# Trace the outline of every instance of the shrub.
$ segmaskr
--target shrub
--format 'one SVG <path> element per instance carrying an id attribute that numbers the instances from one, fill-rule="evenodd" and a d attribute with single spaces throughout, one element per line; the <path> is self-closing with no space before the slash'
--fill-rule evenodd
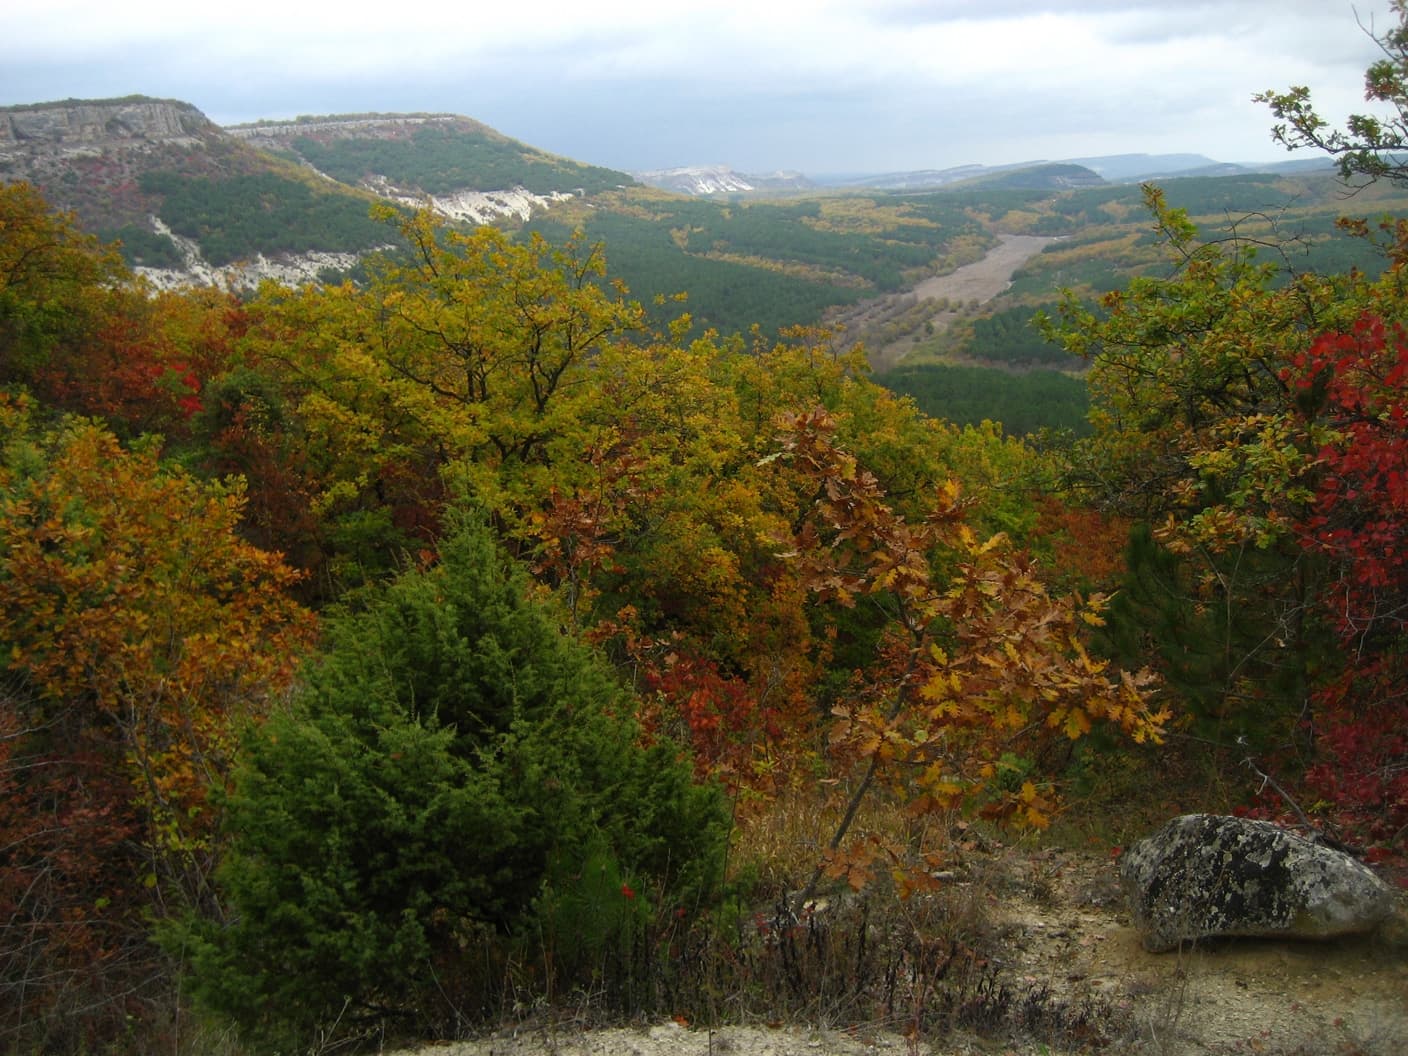
<path id="1" fill-rule="evenodd" d="M 572 886 L 597 884 L 601 870 L 676 901 L 700 896 L 714 884 L 721 861 L 725 814 L 718 790 L 692 784 L 689 761 L 671 744 L 642 747 L 629 707 L 607 668 L 581 644 L 563 636 L 546 610 L 526 599 L 524 580 L 498 550 L 487 529 L 462 517 L 442 542 L 438 565 L 406 573 L 331 623 L 329 645 L 291 711 L 253 734 L 229 807 L 231 848 L 220 877 L 233 912 L 230 924 L 203 923 L 182 937 L 193 950 L 197 999 L 235 1021 L 250 1040 L 272 1045 L 306 1043 L 338 1021 L 342 1028 L 438 1031 L 492 1011 L 492 968 L 513 944 L 547 931 L 536 911 L 572 902 Z M 619 928 L 637 928 L 636 916 L 619 915 Z"/>

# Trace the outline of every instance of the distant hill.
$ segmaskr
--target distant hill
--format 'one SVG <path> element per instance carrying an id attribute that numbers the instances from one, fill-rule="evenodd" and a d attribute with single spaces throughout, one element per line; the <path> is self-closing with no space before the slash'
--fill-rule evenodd
<path id="1" fill-rule="evenodd" d="M 726 196 L 730 195 L 803 191 L 815 189 L 818 185 L 799 172 L 779 172 L 763 175 L 739 173 L 727 165 L 686 167 L 638 172 L 634 174 L 640 182 L 658 189 L 697 196 Z"/>
<path id="2" fill-rule="evenodd" d="M 1072 163 L 1086 167 L 1112 183 L 1133 182 L 1165 176 L 1204 171 L 1227 166 L 1203 155 L 1185 153 L 1152 155 L 1144 152 L 1068 159 Z"/>
<path id="3" fill-rule="evenodd" d="M 469 118 L 440 114 L 332 116 L 220 128 L 188 102 L 135 96 L 108 100 L 73 100 L 0 108 L 0 181 L 30 181 L 58 208 L 73 211 L 88 230 L 122 242 L 126 258 L 160 285 L 186 281 L 254 281 L 267 276 L 295 282 L 351 268 L 366 252 L 389 241 L 385 228 L 369 219 L 369 206 L 377 197 L 412 206 L 427 205 L 452 218 L 478 223 L 509 217 L 522 220 L 566 199 L 635 184 L 629 175 L 560 158 L 527 146 Z"/>
<path id="4" fill-rule="evenodd" d="M 526 220 L 533 210 L 568 197 L 588 195 L 635 184 L 634 178 L 623 172 L 584 164 L 532 148 L 468 117 L 446 114 L 361 114 L 298 118 L 291 122 L 261 122 L 230 127 L 225 131 L 244 142 L 295 161 L 341 183 L 407 204 L 428 204 L 444 215 L 481 224 L 498 216 L 516 215 Z"/>
<path id="5" fill-rule="evenodd" d="M 931 189 L 1019 166 L 987 166 L 976 163 L 939 170 L 931 169 L 884 173 L 869 175 L 850 175 L 834 179 L 824 179 L 824 183 L 835 186 L 904 191 L 919 189 Z"/>
<path id="6" fill-rule="evenodd" d="M 994 166 L 971 164 L 939 170 L 921 170 L 815 178 L 818 185 L 828 186 L 906 191 L 933 189 L 991 179 L 1005 174 L 1049 170 L 1054 166 L 1077 166 L 1099 177 L 1099 181 L 1115 184 L 1199 176 L 1229 176 L 1256 173 L 1290 174 L 1332 170 L 1333 162 L 1325 158 L 1263 163 L 1230 163 L 1217 161 L 1199 154 L 1150 154 L 1138 153 L 1065 159 L 1061 161 L 1035 161 Z M 1005 185 L 1022 186 L 1026 177 L 1019 177 Z"/>
<path id="7" fill-rule="evenodd" d="M 990 189 L 1055 190 L 1064 190 L 1105 186 L 1107 182 L 1100 174 L 1082 165 L 1073 163 L 1044 163 L 1030 166 L 1005 169 L 984 173 L 958 182 L 955 186 L 971 189 L 979 186 Z"/>
<path id="8" fill-rule="evenodd" d="M 135 96 L 111 100 L 73 100 L 0 109 L 0 180 L 32 182 L 55 207 L 74 212 L 83 226 L 107 239 L 121 239 L 130 262 L 153 269 L 203 277 L 238 260 L 258 256 L 306 257 L 310 269 L 346 262 L 386 237 L 368 218 L 368 196 L 318 180 L 228 135 L 189 103 Z"/>

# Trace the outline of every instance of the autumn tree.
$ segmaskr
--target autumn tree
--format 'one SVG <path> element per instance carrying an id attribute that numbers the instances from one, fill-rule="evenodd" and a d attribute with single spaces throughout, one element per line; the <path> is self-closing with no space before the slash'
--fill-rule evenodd
<path id="1" fill-rule="evenodd" d="M 617 454 L 609 477 L 581 481 L 572 500 L 562 494 L 532 522 L 541 550 L 540 566 L 549 577 L 564 576 L 567 555 L 589 556 L 592 605 L 582 619 L 650 694 L 646 714 L 691 742 L 702 765 L 740 786 L 768 794 L 802 778 L 814 765 L 819 732 L 854 666 L 865 663 L 885 621 L 870 609 L 824 611 L 808 604 L 808 589 L 795 563 L 781 558 L 778 541 L 803 514 L 812 489 L 780 470 L 775 458 L 779 415 L 802 414 L 820 404 L 828 410 L 837 436 L 864 459 L 899 507 L 922 517 L 923 500 L 950 474 L 960 473 L 973 484 L 975 523 L 1020 522 L 1012 492 L 1020 492 L 1025 451 L 988 434 L 958 430 L 926 418 L 869 379 L 857 353 L 840 351 L 825 331 L 794 331 L 773 342 L 760 337 L 745 345 L 703 338 L 684 349 L 652 345 L 631 355 L 636 370 L 607 373 L 607 399 L 582 405 L 579 421 L 601 428 Z"/>
<path id="2" fill-rule="evenodd" d="M 266 511 L 272 539 L 285 532 L 286 549 L 320 572 L 319 579 L 350 584 L 393 568 L 402 554 L 433 545 L 448 475 L 472 478 L 481 499 L 512 524 L 514 510 L 530 510 L 581 458 L 584 427 L 578 425 L 580 401 L 597 393 L 601 357 L 641 325 L 641 310 L 604 280 L 602 248 L 579 241 L 553 247 L 539 236 L 519 242 L 493 227 L 455 230 L 428 212 L 408 216 L 389 209 L 378 214 L 397 229 L 403 245 L 370 264 L 366 284 L 293 290 L 267 283 L 248 307 L 247 328 L 238 345 L 241 368 L 222 379 L 202 423 L 216 465 L 251 475 L 253 511 Z M 290 507 L 281 498 L 291 493 L 302 497 Z"/>
<path id="3" fill-rule="evenodd" d="M 1340 320 L 1288 362 L 1283 375 L 1293 387 L 1300 425 L 1315 456 L 1306 484 L 1311 496 L 1297 530 L 1304 548 L 1326 562 L 1322 619 L 1334 630 L 1343 662 L 1329 666 L 1314 691 L 1316 749 L 1305 782 L 1335 822 L 1376 855 L 1403 861 L 1408 855 L 1408 715 L 1405 698 L 1402 550 L 1405 374 L 1403 326 L 1404 269 L 1408 264 L 1408 225 L 1390 216 L 1377 225 L 1388 234 L 1389 268 L 1382 280 L 1350 305 L 1363 313 L 1353 320 Z M 1396 26 L 1365 28 L 1383 54 L 1365 72 L 1365 101 L 1384 105 L 1378 113 L 1351 115 L 1338 130 L 1316 111 L 1306 86 L 1258 95 L 1279 120 L 1272 135 L 1289 149 L 1312 147 L 1336 156 L 1342 178 L 1408 180 L 1403 151 L 1408 144 L 1408 3 L 1391 0 Z M 1340 225 L 1361 238 L 1373 230 L 1365 220 L 1342 220 Z"/>
<path id="4" fill-rule="evenodd" d="M 219 911 L 209 876 L 217 857 L 218 810 L 212 795 L 225 784 L 240 724 L 267 713 L 285 691 L 311 630 L 309 615 L 287 597 L 295 576 L 277 557 L 241 541 L 236 532 L 242 498 L 238 484 L 203 483 L 163 465 L 154 443 L 127 450 L 100 424 L 69 418 L 44 426 L 30 398 L 5 395 L 0 398 L 0 638 L 7 669 L 0 701 L 9 793 L 0 804 L 0 908 L 0 984 L 7 994 L 3 1027 L 17 1037 L 41 1039 L 64 1023 L 75 1033 L 52 1044 L 95 1042 L 130 1015 L 146 1015 L 154 950 L 145 942 L 149 919 L 196 905 Z"/>
<path id="5" fill-rule="evenodd" d="M 1068 296 L 1062 325 L 1048 331 L 1090 362 L 1093 435 L 1073 452 L 1072 485 L 1106 508 L 1151 526 L 1129 550 L 1130 588 L 1116 603 L 1116 619 L 1135 631 L 1125 644 L 1161 656 L 1164 669 L 1202 724 L 1200 734 L 1229 745 L 1246 735 L 1262 746 L 1290 743 L 1315 665 L 1328 644 L 1317 622 L 1306 618 L 1320 588 L 1323 566 L 1299 545 L 1293 527 L 1307 502 L 1312 450 L 1290 413 L 1295 399 L 1282 368 L 1323 330 L 1351 320 L 1368 284 L 1360 277 L 1289 274 L 1242 238 L 1203 243 L 1185 213 L 1168 207 L 1160 190 L 1149 185 L 1144 196 L 1170 261 L 1166 273 L 1138 277 L 1091 308 Z M 1159 635 L 1138 634 L 1139 627 L 1163 629 Z"/>
<path id="6" fill-rule="evenodd" d="M 1318 445 L 1311 480 L 1314 495 L 1295 530 L 1306 551 L 1324 560 L 1327 570 L 1320 601 L 1344 661 L 1327 669 L 1315 690 L 1314 730 L 1318 749 L 1307 774 L 1307 784 L 1330 810 L 1330 820 L 1381 857 L 1408 857 L 1408 677 L 1404 661 L 1408 635 L 1408 337 L 1403 320 L 1366 312 L 1347 331 L 1324 334 L 1285 367 L 1286 378 L 1294 385 L 1302 426 Z M 1401 265 L 1389 275 L 1391 306 L 1403 304 Z"/>
<path id="7" fill-rule="evenodd" d="M 1330 121 L 1315 110 L 1309 87 L 1299 85 L 1283 91 L 1267 90 L 1254 98 L 1268 105 L 1278 122 L 1273 128 L 1273 138 L 1290 150 L 1311 147 L 1336 157 L 1340 174 L 1347 180 L 1356 176 L 1408 180 L 1408 166 L 1401 153 L 1408 145 L 1408 5 L 1401 0 L 1390 0 L 1390 9 L 1398 22 L 1381 31 L 1373 25 L 1364 28 L 1383 54 L 1366 69 L 1364 83 L 1366 102 L 1386 104 L 1381 112 L 1349 115 L 1342 129 L 1332 128 Z"/>
<path id="8" fill-rule="evenodd" d="M 605 283 L 603 248 L 577 238 L 557 248 L 535 233 L 525 242 L 514 242 L 496 228 L 484 226 L 467 233 L 447 229 L 431 213 L 423 212 L 398 221 L 409 259 L 386 258 L 374 268 L 368 306 L 374 312 L 367 329 L 385 368 L 419 398 L 431 425 L 444 424 L 446 438 L 461 455 L 477 461 L 542 462 L 546 446 L 561 429 L 557 398 L 583 364 L 608 341 L 643 326 L 642 311 Z"/>
<path id="9" fill-rule="evenodd" d="M 992 817 L 1044 828 L 1057 805 L 1053 787 L 1035 767 L 1044 741 L 1080 739 L 1100 722 L 1141 741 L 1158 740 L 1169 713 L 1151 704 L 1152 676 L 1147 672 L 1116 672 L 1084 646 L 1084 630 L 1101 624 L 1104 598 L 1051 598 L 1030 560 L 1001 535 L 980 539 L 966 521 L 959 485 L 950 480 L 935 491 L 922 519 L 910 522 L 890 506 L 876 477 L 836 442 L 831 416 L 816 409 L 787 420 L 772 462 L 794 475 L 809 496 L 783 545 L 816 600 L 846 609 L 869 604 L 886 618 L 869 663 L 857 671 L 845 699 L 834 708 L 830 737 L 832 756 L 855 777 L 850 799 L 829 849 L 825 870 L 858 886 L 867 881 L 874 856 L 870 848 L 847 854 L 844 841 L 862 800 L 876 787 L 888 789 L 913 817 L 970 807 Z M 898 874 L 905 888 L 924 879 L 923 869 Z"/>
<path id="10" fill-rule="evenodd" d="M 457 232 L 424 215 L 396 218 L 407 248 L 377 265 L 370 285 L 290 290 L 267 285 L 243 310 L 237 367 L 202 390 L 203 409 L 193 423 L 216 468 L 248 477 L 250 520 L 333 591 L 432 551 L 446 488 L 466 487 L 486 506 L 502 541 L 563 599 L 571 624 L 601 644 L 645 695 L 645 725 L 689 742 L 701 769 L 743 786 L 777 789 L 806 771 L 827 708 L 883 623 L 870 612 L 808 613 L 805 588 L 771 541 L 796 518 L 801 498 L 760 461 L 774 448 L 777 415 L 821 404 L 834 414 L 838 436 L 872 467 L 894 502 L 911 511 L 947 475 L 965 479 L 975 525 L 1024 537 L 1037 522 L 1028 497 L 1037 455 L 994 429 L 960 430 L 926 418 L 867 378 L 862 351 L 841 352 L 824 330 L 725 338 L 711 333 L 682 344 L 688 317 L 669 334 L 647 334 L 625 292 L 605 280 L 601 248 L 576 241 L 556 248 L 538 238 L 518 243 L 495 231 Z"/>
<path id="11" fill-rule="evenodd" d="M 52 354 L 35 379 L 36 392 L 49 402 L 75 413 L 101 417 L 124 438 L 156 433 L 186 446 L 191 440 L 195 417 L 204 409 L 204 388 L 236 365 L 236 347 L 245 327 L 244 312 L 233 294 L 212 288 L 153 291 L 135 285 L 115 292 L 90 342 Z"/>
<path id="12" fill-rule="evenodd" d="M 1175 263 L 1170 275 L 1140 277 L 1090 310 L 1068 300 L 1062 334 L 1068 348 L 1090 358 L 1095 436 L 1077 452 L 1076 472 L 1100 499 L 1143 522 L 1131 537 L 1129 581 L 1112 611 L 1111 641 L 1128 653 L 1150 652 L 1202 721 L 1195 733 L 1220 748 L 1224 762 L 1279 767 L 1325 807 L 1321 824 L 1343 824 L 1382 852 L 1403 838 L 1396 775 L 1402 748 L 1396 660 L 1403 642 L 1392 613 L 1396 573 L 1391 555 L 1396 545 L 1397 422 L 1403 377 L 1397 366 L 1404 298 L 1402 254 L 1393 248 L 1382 276 L 1290 274 L 1265 262 L 1241 239 L 1201 244 L 1185 214 L 1167 208 L 1159 191 L 1148 187 L 1146 197 Z M 1336 784 L 1325 779 L 1339 769 L 1361 775 Z M 1367 224 L 1349 223 L 1350 233 L 1367 233 Z"/>
<path id="13" fill-rule="evenodd" d="M 31 383 L 36 372 L 46 367 L 54 354 L 89 343 L 102 319 L 112 288 L 131 278 L 114 248 L 102 246 L 96 238 L 80 231 L 71 215 L 52 212 L 38 191 L 26 183 L 4 183 L 0 185 L 0 381 Z"/>

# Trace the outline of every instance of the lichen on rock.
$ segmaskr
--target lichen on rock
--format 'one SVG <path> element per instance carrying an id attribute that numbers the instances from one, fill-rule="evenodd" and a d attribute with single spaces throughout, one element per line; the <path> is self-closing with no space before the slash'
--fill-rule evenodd
<path id="1" fill-rule="evenodd" d="M 1167 951 L 1199 939 L 1223 936 L 1280 937 L 1319 939 L 1371 931 L 1392 912 L 1393 898 L 1389 888 L 1368 868 L 1349 855 L 1266 822 L 1227 816 L 1195 814 L 1176 818 L 1122 856 L 1120 872 L 1126 899 L 1145 948 L 1153 952 Z"/>

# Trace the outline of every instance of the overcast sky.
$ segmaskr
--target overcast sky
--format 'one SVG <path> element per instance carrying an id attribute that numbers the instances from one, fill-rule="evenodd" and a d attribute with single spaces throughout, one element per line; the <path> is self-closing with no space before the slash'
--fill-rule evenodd
<path id="1" fill-rule="evenodd" d="M 432 111 L 465 114 L 535 146 L 590 163 L 634 171 L 694 164 L 728 164 L 746 173 L 793 169 L 813 174 L 889 171 L 1139 152 L 1193 152 L 1227 162 L 1286 157 L 1270 140 L 1271 115 L 1250 96 L 1303 83 L 1335 124 L 1363 107 L 1363 70 L 1379 53 L 1358 24 L 1389 26 L 1389 0 L 856 0 L 694 0 L 576 0 L 416 0 L 404 3 L 356 0 L 0 0 L 0 105 L 139 94 L 187 100 L 220 124 L 326 113 Z"/>

